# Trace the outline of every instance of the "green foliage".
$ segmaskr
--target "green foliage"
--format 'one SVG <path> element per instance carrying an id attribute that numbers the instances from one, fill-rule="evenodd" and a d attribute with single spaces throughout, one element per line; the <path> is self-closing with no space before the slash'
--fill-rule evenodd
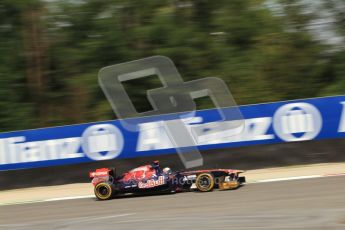
<path id="1" fill-rule="evenodd" d="M 15 1 L 3 0 L 0 4 L 0 131 L 112 119 L 114 115 L 98 84 L 97 77 L 98 72 L 102 67 L 154 55 L 164 55 L 170 57 L 175 63 L 184 79 L 189 80 L 210 76 L 220 77 L 227 83 L 236 101 L 240 104 L 254 103 L 338 94 L 343 94 L 345 90 L 345 53 L 341 49 L 334 51 L 329 47 L 316 42 L 305 28 L 314 15 L 303 14 L 303 7 L 298 4 L 299 0 L 290 1 L 280 0 L 283 14 L 276 15 L 266 7 L 263 0 L 216 0 L 156 0 L 146 1 L 132 0 L 124 1 L 116 0 L 50 1 L 36 0 L 27 2 L 19 0 Z M 143 89 L 157 86 L 157 78 L 148 78 L 143 81 L 129 83 L 129 93 L 140 110 L 148 108 Z M 340 22 L 336 29 L 343 33 L 345 26 L 342 14 L 337 15 Z M 211 106 L 210 100 L 200 100 L 199 108 L 206 108 Z M 325 8 L 337 9 L 331 4 L 325 4 Z"/>

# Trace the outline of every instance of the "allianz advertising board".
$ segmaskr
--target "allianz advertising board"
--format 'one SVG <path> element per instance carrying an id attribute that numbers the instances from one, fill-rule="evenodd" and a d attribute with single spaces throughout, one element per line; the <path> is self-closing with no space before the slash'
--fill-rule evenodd
<path id="1" fill-rule="evenodd" d="M 119 158 L 129 158 L 152 155 L 171 154 L 176 151 L 162 125 L 157 122 L 147 122 L 140 123 L 138 131 L 132 132 L 123 128 L 118 120 L 65 126 L 4 133 L 0 133 L 0 170 L 9 170 L 42 167 L 57 165 L 70 164 Z M 194 138 L 200 150 L 253 145 L 336 138 L 345 137 L 345 96 L 329 97 L 277 102 L 243 106 L 239 107 L 244 119 L 244 129 L 239 134 L 220 137 L 214 134 L 210 136 L 202 136 L 202 140 Z M 186 124 L 189 130 L 194 126 L 210 122 L 217 112 L 216 108 L 209 110 L 196 111 L 195 116 L 191 119 L 186 120 Z"/>

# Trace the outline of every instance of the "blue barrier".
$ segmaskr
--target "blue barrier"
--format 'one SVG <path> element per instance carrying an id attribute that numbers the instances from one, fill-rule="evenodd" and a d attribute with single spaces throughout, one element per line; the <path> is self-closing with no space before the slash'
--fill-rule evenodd
<path id="1" fill-rule="evenodd" d="M 0 170 L 8 170 L 43 167 L 57 165 L 71 164 L 119 158 L 128 158 L 175 153 L 173 146 L 159 122 L 141 122 L 139 132 L 131 132 L 124 129 L 118 120 L 74 125 L 4 133 L 0 133 Z M 207 131 L 203 136 L 195 138 L 200 150 L 230 147 L 235 147 L 262 144 L 325 139 L 345 137 L 345 96 L 328 97 L 298 100 L 240 106 L 240 110 L 245 118 L 245 124 L 243 132 L 239 134 L 220 137 L 214 134 L 207 135 Z M 219 115 L 216 109 L 196 111 L 195 117 L 185 122 L 190 129 L 194 126 L 214 122 Z"/>

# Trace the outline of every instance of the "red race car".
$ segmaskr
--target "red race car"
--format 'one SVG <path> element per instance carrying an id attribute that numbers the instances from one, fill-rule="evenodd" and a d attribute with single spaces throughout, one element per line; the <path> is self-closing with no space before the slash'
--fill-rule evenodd
<path id="1" fill-rule="evenodd" d="M 240 170 L 226 169 L 218 169 L 202 170 L 178 172 L 174 172 L 169 168 L 161 169 L 158 161 L 155 161 L 151 164 L 138 167 L 131 170 L 119 176 L 116 175 L 116 170 L 111 168 L 101 168 L 89 174 L 92 179 L 92 183 L 94 186 L 94 192 L 96 197 L 100 200 L 106 200 L 118 195 L 129 194 L 147 194 L 167 192 L 176 192 L 196 190 L 196 191 L 207 192 L 211 191 L 216 188 L 219 189 L 235 189 L 245 183 L 245 177 L 239 176 L 239 174 L 245 172 Z"/>

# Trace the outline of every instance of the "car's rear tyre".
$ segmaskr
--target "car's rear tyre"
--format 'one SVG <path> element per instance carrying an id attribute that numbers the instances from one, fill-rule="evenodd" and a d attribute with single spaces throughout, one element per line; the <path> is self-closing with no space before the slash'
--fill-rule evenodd
<path id="1" fill-rule="evenodd" d="M 215 181 L 213 175 L 209 173 L 202 173 L 197 176 L 196 181 L 195 183 L 198 190 L 202 192 L 208 192 L 213 190 L 215 183 Z"/>
<path id="2" fill-rule="evenodd" d="M 94 189 L 95 196 L 100 200 L 107 200 L 111 198 L 113 194 L 113 190 L 112 186 L 108 183 L 104 182 L 97 184 Z"/>

